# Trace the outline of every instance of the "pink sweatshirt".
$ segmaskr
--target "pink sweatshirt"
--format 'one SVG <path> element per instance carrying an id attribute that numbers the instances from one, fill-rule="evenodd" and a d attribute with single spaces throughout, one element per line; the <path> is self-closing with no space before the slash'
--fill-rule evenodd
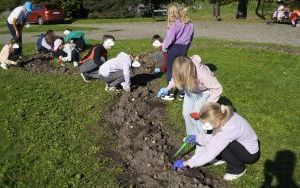
<path id="1" fill-rule="evenodd" d="M 9 64 L 14 64 L 15 62 L 8 59 L 11 52 L 11 48 L 9 44 L 6 44 L 2 49 L 0 53 L 0 63 Z"/>
<path id="2" fill-rule="evenodd" d="M 199 90 L 193 91 L 197 93 L 198 92 L 208 90 L 210 93 L 210 95 L 207 101 L 208 102 L 217 102 L 221 95 L 223 90 L 221 85 L 218 81 L 214 75 L 207 66 L 201 63 L 194 61 L 193 61 L 195 66 L 196 66 L 197 75 L 198 85 L 198 89 Z M 167 87 L 168 91 L 169 90 L 175 87 L 175 84 L 173 78 L 172 78 Z"/>
<path id="3" fill-rule="evenodd" d="M 186 161 L 188 166 L 192 168 L 193 167 L 202 166 L 216 158 L 227 146 L 231 142 L 236 140 L 246 148 L 250 152 L 248 153 L 254 154 L 259 151 L 258 139 L 256 134 L 248 122 L 242 117 L 235 112 L 232 117 L 221 127 L 220 131 L 213 135 L 207 135 L 209 134 L 201 135 L 196 135 L 196 139 L 199 144 L 203 146 L 202 150 L 194 155 L 192 158 Z"/>

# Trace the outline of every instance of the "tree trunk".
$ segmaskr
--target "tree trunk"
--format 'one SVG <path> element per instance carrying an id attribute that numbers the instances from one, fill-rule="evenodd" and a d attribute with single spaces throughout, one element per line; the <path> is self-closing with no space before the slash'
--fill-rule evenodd
<path id="1" fill-rule="evenodd" d="M 246 19 L 247 17 L 247 10 L 248 0 L 239 0 L 238 5 L 237 13 L 236 15 L 236 19 Z"/>

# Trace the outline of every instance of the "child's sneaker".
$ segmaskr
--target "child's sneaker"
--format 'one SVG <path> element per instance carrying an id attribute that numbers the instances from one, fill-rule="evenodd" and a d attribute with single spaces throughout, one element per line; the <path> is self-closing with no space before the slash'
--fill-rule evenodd
<path id="1" fill-rule="evenodd" d="M 224 180 L 229 181 L 235 180 L 239 178 L 245 174 L 246 170 L 246 168 L 242 173 L 238 174 L 234 174 L 226 173 L 223 178 Z"/>
<path id="2" fill-rule="evenodd" d="M 78 62 L 74 61 L 73 63 L 74 67 L 77 67 L 78 66 Z"/>
<path id="3" fill-rule="evenodd" d="M 214 159 L 214 160 L 209 163 L 213 165 L 216 166 L 217 166 L 227 163 L 223 160 Z"/>
<path id="4" fill-rule="evenodd" d="M 6 64 L 5 63 L 1 63 L 0 67 L 1 65 L 1 69 L 2 67 L 5 71 L 6 70 L 8 69 Z"/>
<path id="5" fill-rule="evenodd" d="M 162 96 L 161 99 L 169 101 L 173 101 L 175 98 L 174 99 L 174 94 L 170 93 L 170 94 Z"/>
<path id="6" fill-rule="evenodd" d="M 82 72 L 81 74 L 80 74 L 84 81 L 85 82 L 91 82 L 91 80 L 90 80 L 86 77 L 85 76 Z"/>
<path id="7" fill-rule="evenodd" d="M 105 91 L 117 91 L 116 87 L 112 86 L 110 86 L 107 84 L 106 83 Z"/>
<path id="8" fill-rule="evenodd" d="M 178 94 L 178 98 L 181 102 L 184 98 L 185 94 Z"/>

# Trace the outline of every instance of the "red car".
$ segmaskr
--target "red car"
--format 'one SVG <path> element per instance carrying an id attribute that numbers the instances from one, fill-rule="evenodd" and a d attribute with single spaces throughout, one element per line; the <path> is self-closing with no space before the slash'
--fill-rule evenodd
<path id="1" fill-rule="evenodd" d="M 32 11 L 27 18 L 27 22 L 30 23 L 37 23 L 41 25 L 45 23 L 46 22 L 59 22 L 64 21 L 65 18 L 63 10 L 58 6 L 57 5 L 49 4 L 33 4 L 32 7 Z"/>

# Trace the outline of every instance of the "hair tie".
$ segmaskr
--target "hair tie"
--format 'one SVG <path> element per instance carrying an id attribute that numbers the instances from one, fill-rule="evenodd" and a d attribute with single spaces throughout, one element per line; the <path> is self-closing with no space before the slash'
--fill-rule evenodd
<path id="1" fill-rule="evenodd" d="M 221 106 L 221 110 L 223 114 L 224 114 L 226 110 L 226 106 L 222 105 Z"/>

